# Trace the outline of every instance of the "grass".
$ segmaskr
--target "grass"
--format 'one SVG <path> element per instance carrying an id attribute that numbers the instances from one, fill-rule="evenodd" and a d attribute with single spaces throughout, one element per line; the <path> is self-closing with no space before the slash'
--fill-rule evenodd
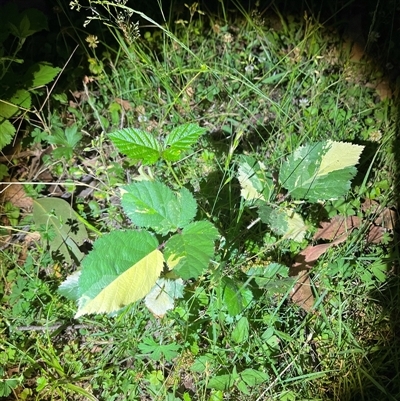
<path id="1" fill-rule="evenodd" d="M 31 196 L 58 190 L 49 188 L 39 172 L 44 169 L 59 184 L 59 193 L 72 192 L 71 203 L 83 218 L 103 233 L 128 226 L 117 201 L 117 186 L 137 177 L 138 168 L 120 155 L 103 134 L 125 126 L 152 130 L 158 135 L 166 135 L 174 126 L 187 122 L 198 122 L 209 131 L 181 162 L 169 165 L 161 161 L 151 169 L 153 175 L 174 188 L 185 186 L 195 194 L 200 207 L 199 214 L 215 223 L 221 235 L 210 273 L 188 285 L 183 299 L 162 319 L 154 318 L 141 302 L 132 305 L 113 317 L 98 315 L 72 320 L 77 307 L 56 293 L 57 287 L 77 266 L 68 266 L 52 258 L 44 243 L 31 236 L 36 229 L 30 215 L 16 206 L 17 216 L 3 205 L 4 227 L 13 216 L 24 235 L 1 250 L 1 278 L 0 367 L 3 376 L 0 393 L 12 399 L 186 400 L 399 400 L 399 327 L 400 283 L 396 274 L 397 244 L 389 232 L 378 244 L 366 240 L 365 231 L 385 207 L 395 207 L 393 185 L 396 169 L 392 146 L 396 131 L 396 101 L 382 98 L 373 86 L 382 80 L 382 72 L 366 58 L 355 63 L 337 33 L 310 15 L 290 15 L 279 9 L 262 15 L 258 9 L 248 12 L 240 9 L 235 15 L 222 8 L 217 14 L 187 14 L 186 22 L 176 23 L 173 17 L 165 29 L 141 28 L 142 38 L 126 44 L 121 31 L 111 30 L 120 43 L 116 51 L 106 29 L 96 27 L 100 46 L 86 51 L 91 60 L 91 78 L 68 104 L 60 93 L 52 98 L 47 115 L 41 115 L 43 138 L 54 135 L 54 128 L 75 124 L 83 136 L 59 158 L 50 153 L 43 156 L 41 170 L 33 177 L 37 184 L 25 187 Z M 342 202 L 326 202 L 322 208 L 327 215 L 361 216 L 364 223 L 350 234 L 346 242 L 327 251 L 312 270 L 311 283 L 315 297 L 315 309 L 308 313 L 290 300 L 290 289 L 281 281 L 276 283 L 277 291 L 251 290 L 244 273 L 248 268 L 273 261 L 288 264 L 311 240 L 311 234 L 302 245 L 290 240 L 279 240 L 260 223 L 248 228 L 258 215 L 241 203 L 237 172 L 238 155 L 254 155 L 270 169 L 278 169 L 283 159 L 301 144 L 326 138 L 367 145 L 350 195 Z M 245 306 L 236 317 L 228 312 L 221 281 L 230 280 Z M 246 368 L 267 374 L 269 380 L 245 379 Z M 364 199 L 377 201 L 378 211 L 360 211 Z M 308 218 L 321 210 L 302 210 Z"/>

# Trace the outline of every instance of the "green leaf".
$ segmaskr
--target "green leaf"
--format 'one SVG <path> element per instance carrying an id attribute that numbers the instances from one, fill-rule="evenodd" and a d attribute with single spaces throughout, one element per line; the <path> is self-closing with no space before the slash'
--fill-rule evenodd
<path id="1" fill-rule="evenodd" d="M 261 384 L 269 379 L 269 375 L 267 373 L 263 372 L 250 368 L 248 368 L 239 373 L 240 377 L 248 386 L 253 387 L 254 387 Z"/>
<path id="2" fill-rule="evenodd" d="M 163 255 L 158 249 L 158 243 L 156 238 L 146 231 L 115 231 L 96 239 L 92 250 L 82 263 L 82 270 L 79 280 L 79 296 L 77 317 L 87 314 L 96 313 L 111 313 L 146 296 L 154 285 L 163 269 Z"/>
<path id="3" fill-rule="evenodd" d="M 293 277 L 289 277 L 289 268 L 285 266 L 278 263 L 272 263 L 266 266 L 254 266 L 249 269 L 246 273 L 248 276 L 254 278 L 255 282 L 259 287 L 264 289 L 270 296 L 277 294 L 285 294 L 292 288 L 294 284 L 296 279 Z"/>
<path id="4" fill-rule="evenodd" d="M 242 282 L 235 281 L 228 277 L 223 277 L 221 281 L 220 286 L 216 289 L 220 294 L 227 309 L 229 314 L 232 316 L 236 316 L 242 312 L 250 303 L 252 301 L 253 297 L 251 290 L 245 287 Z"/>
<path id="5" fill-rule="evenodd" d="M 21 110 L 20 108 L 29 109 L 31 106 L 31 96 L 29 92 L 21 89 L 15 92 L 13 96 L 8 100 L 0 100 L 0 118 L 4 118 L 8 119 L 19 114 Z"/>
<path id="6" fill-rule="evenodd" d="M 16 132 L 15 128 L 11 122 L 7 120 L 3 120 L 5 121 L 0 122 L 0 150 L 2 150 L 6 145 L 10 144 Z"/>
<path id="7" fill-rule="evenodd" d="M 36 9 L 31 8 L 23 11 L 20 15 L 14 16 L 13 21 L 9 23 L 9 27 L 13 35 L 19 38 L 24 39 L 43 29 L 48 29 L 47 20 L 46 16 L 40 11 Z"/>
<path id="8" fill-rule="evenodd" d="M 184 279 L 195 278 L 202 274 L 204 270 L 208 267 L 210 260 L 214 254 L 214 241 L 218 236 L 218 232 L 214 226 L 208 221 L 201 221 L 192 223 L 184 228 L 180 234 L 176 234 L 166 242 L 164 253 L 166 262 L 169 268 L 173 269 L 176 274 Z"/>
<path id="9" fill-rule="evenodd" d="M 0 164 L 0 180 L 1 182 L 4 178 L 5 177 L 9 175 L 8 168 L 5 164 Z M 0 126 L 0 138 L 1 136 L 1 124 Z M 0 148 L 1 150 L 1 145 Z"/>
<path id="10" fill-rule="evenodd" d="M 88 238 L 85 226 L 78 220 L 76 212 L 71 208 L 67 201 L 57 198 L 42 198 L 33 200 L 33 218 L 37 227 L 42 226 L 46 231 L 51 232 L 55 237 L 48 241 L 49 249 L 54 253 L 58 253 L 62 255 L 64 259 L 68 264 L 72 263 L 71 254 L 79 262 L 85 255 L 80 251 L 78 246 L 83 244 L 84 240 Z"/>
<path id="11" fill-rule="evenodd" d="M 81 274 L 81 270 L 78 270 L 66 278 L 66 280 L 59 286 L 58 291 L 60 294 L 68 299 L 75 301 L 78 301 L 79 297 L 80 297 L 79 292 L 79 278 Z"/>
<path id="12" fill-rule="evenodd" d="M 196 124 L 184 124 L 178 127 L 174 128 L 166 138 L 164 146 L 166 146 L 162 153 L 163 159 L 170 161 L 176 161 L 180 159 L 183 152 L 187 151 L 198 139 L 202 135 L 206 132 L 206 129 L 200 127 Z"/>
<path id="13" fill-rule="evenodd" d="M 240 318 L 232 332 L 231 337 L 232 341 L 236 343 L 237 344 L 241 344 L 247 341 L 249 336 L 249 323 L 247 317 L 244 316 Z"/>
<path id="14" fill-rule="evenodd" d="M 346 194 L 350 188 L 351 183 L 350 181 L 355 175 L 357 171 L 355 167 L 364 148 L 364 146 L 341 142 L 325 141 L 303 146 L 297 149 L 287 160 L 282 166 L 279 179 L 282 186 L 288 190 L 293 198 L 304 199 L 313 202 L 324 200 L 335 199 Z"/>
<path id="15" fill-rule="evenodd" d="M 168 344 L 164 345 L 156 343 L 154 339 L 150 337 L 146 337 L 142 342 L 138 344 L 138 348 L 143 354 L 147 355 L 152 359 L 158 361 L 164 356 L 167 361 L 170 361 L 178 355 L 178 351 L 182 348 L 177 344 Z"/>
<path id="16" fill-rule="evenodd" d="M 144 165 L 153 164 L 159 159 L 161 152 L 161 147 L 159 143 L 153 135 L 146 131 L 133 128 L 128 128 L 109 133 L 108 135 L 120 152 L 126 155 L 133 160 L 141 161 Z"/>
<path id="17" fill-rule="evenodd" d="M 303 219 L 299 214 L 288 208 L 273 208 L 264 204 L 259 207 L 259 216 L 264 223 L 268 224 L 274 233 L 278 235 L 282 235 L 289 239 L 299 242 L 303 241 L 308 228 Z"/>
<path id="18" fill-rule="evenodd" d="M 235 382 L 235 380 L 239 378 L 239 376 L 236 371 L 236 369 L 233 370 L 235 371 L 231 374 L 225 374 L 211 377 L 207 384 L 207 388 L 210 388 L 223 391 L 226 391 L 230 389 L 234 386 Z"/>
<path id="19" fill-rule="evenodd" d="M 251 201 L 260 200 L 268 202 L 270 199 L 273 192 L 274 186 L 272 175 L 267 173 L 264 164 L 252 157 L 248 156 L 241 156 L 238 172 L 238 178 L 241 188 L 241 196 L 247 201 Z"/>
<path id="20" fill-rule="evenodd" d="M 192 195 L 186 188 L 182 188 L 176 195 L 169 187 L 162 183 L 154 181 L 142 181 L 121 187 L 123 193 L 122 200 L 122 206 L 125 212 L 135 225 L 142 227 L 150 227 L 155 231 L 164 235 L 170 232 L 186 226 L 196 216 L 197 205 L 195 200 Z"/>
<path id="21" fill-rule="evenodd" d="M 183 289 L 184 287 L 182 279 L 172 280 L 161 278 L 156 281 L 156 283 L 152 289 L 147 295 L 145 299 L 145 304 L 152 313 L 157 317 L 163 317 L 167 312 L 169 310 L 173 309 L 175 300 L 183 297 Z"/>
<path id="22" fill-rule="evenodd" d="M 58 74 L 62 69 L 58 67 L 54 67 L 47 63 L 43 63 L 38 63 L 31 66 L 27 71 L 24 78 L 24 82 L 29 82 L 29 86 L 32 88 L 40 87 L 46 85 L 52 81 Z"/>

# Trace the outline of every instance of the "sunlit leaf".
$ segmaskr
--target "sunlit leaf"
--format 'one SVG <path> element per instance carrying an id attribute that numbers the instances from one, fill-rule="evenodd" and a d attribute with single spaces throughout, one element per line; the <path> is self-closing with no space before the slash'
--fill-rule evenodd
<path id="1" fill-rule="evenodd" d="M 205 128 L 200 127 L 196 124 L 189 123 L 181 125 L 175 128 L 170 132 L 166 138 L 165 143 L 165 150 L 163 151 L 163 155 L 164 159 L 171 161 L 176 161 L 180 159 L 183 152 L 189 150 L 192 145 L 195 144 L 199 137 L 206 132 Z"/>
<path id="2" fill-rule="evenodd" d="M 214 254 L 214 241 L 218 236 L 218 232 L 214 226 L 208 221 L 201 221 L 192 223 L 184 228 L 180 234 L 176 234 L 166 242 L 164 252 L 166 261 L 169 268 L 174 270 L 177 275 L 185 279 L 196 278 L 208 267 L 210 260 Z"/>
<path id="3" fill-rule="evenodd" d="M 145 304 L 152 313 L 157 317 L 163 317 L 167 312 L 169 310 L 173 309 L 174 307 L 175 300 L 183 297 L 183 289 L 184 287 L 182 279 L 170 280 L 171 279 L 159 278 L 156 283 L 152 289 L 147 295 L 145 299 Z"/>
<path id="4" fill-rule="evenodd" d="M 131 159 L 140 161 L 144 164 L 154 164 L 159 159 L 161 152 L 161 148 L 159 143 L 155 137 L 150 133 L 143 130 L 132 128 L 126 128 L 107 134 L 120 152 L 126 155 Z"/>
<path id="5" fill-rule="evenodd" d="M 77 317 L 87 314 L 96 313 L 109 313 L 114 312 L 125 306 L 142 298 L 148 294 L 156 282 L 163 268 L 163 254 L 157 249 L 158 245 L 156 238 L 146 231 L 115 231 L 101 237 L 94 243 L 93 250 L 82 262 L 82 272 L 79 278 L 79 296 Z"/>
<path id="6" fill-rule="evenodd" d="M 269 201 L 273 190 L 274 185 L 272 175 L 267 173 L 264 164 L 252 157 L 248 156 L 242 156 L 241 159 L 238 170 L 238 178 L 241 188 L 241 196 L 247 201 L 252 201 L 256 200 Z"/>
<path id="7" fill-rule="evenodd" d="M 259 214 L 262 221 L 270 226 L 273 232 L 279 235 L 285 236 L 285 238 L 291 239 L 300 243 L 304 238 L 308 228 L 302 217 L 291 209 L 285 208 L 275 208 L 265 205 L 261 205 L 259 209 Z"/>
<path id="8" fill-rule="evenodd" d="M 292 154 L 282 166 L 279 176 L 280 184 L 289 191 L 292 197 L 315 202 L 322 200 L 334 199 L 346 194 L 350 188 L 351 180 L 355 175 L 357 171 L 355 167 L 364 148 L 364 146 L 341 142 L 326 141 L 307 145 L 299 148 Z"/>
<path id="9" fill-rule="evenodd" d="M 195 216 L 197 208 L 196 202 L 192 195 L 186 188 L 182 188 L 178 193 L 174 193 L 170 188 L 161 182 L 151 181 L 142 181 L 121 187 L 123 193 L 122 200 L 122 205 L 126 214 L 134 224 L 140 227 L 150 227 L 158 233 L 163 234 L 185 227 Z"/>

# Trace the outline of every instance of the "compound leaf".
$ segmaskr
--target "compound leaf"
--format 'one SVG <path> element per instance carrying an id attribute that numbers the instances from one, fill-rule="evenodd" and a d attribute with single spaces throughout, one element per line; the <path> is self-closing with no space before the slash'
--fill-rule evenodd
<path id="1" fill-rule="evenodd" d="M 165 149 L 163 152 L 163 159 L 170 161 L 176 161 L 180 159 L 182 153 L 190 149 L 190 148 L 198 139 L 202 135 L 206 132 L 206 129 L 200 127 L 196 124 L 188 123 L 189 124 L 184 124 L 174 128 L 166 138 L 165 143 Z"/>
<path id="2" fill-rule="evenodd" d="M 51 234 L 52 238 L 48 240 L 48 246 L 52 252 L 61 254 L 64 258 L 65 262 L 72 263 L 71 254 L 79 261 L 84 257 L 78 246 L 83 244 L 84 240 L 88 238 L 85 226 L 78 220 L 76 213 L 66 201 L 58 198 L 42 198 L 33 200 L 33 218 L 37 227 L 41 226 L 42 229 Z"/>
<path id="3" fill-rule="evenodd" d="M 364 148 L 364 146 L 341 142 L 326 141 L 307 145 L 299 148 L 292 154 L 282 166 L 280 173 L 280 182 L 284 188 L 288 190 L 293 198 L 302 199 L 314 202 L 321 200 L 335 199 L 346 194 L 350 188 L 351 180 L 355 175 L 357 171 L 355 167 Z"/>
<path id="4" fill-rule="evenodd" d="M 155 137 L 150 133 L 143 130 L 132 128 L 126 128 L 108 134 L 110 138 L 120 152 L 126 155 L 131 159 L 140 161 L 145 165 L 154 164 L 159 159 L 161 152 L 161 148 L 159 143 Z"/>
<path id="5" fill-rule="evenodd" d="M 126 214 L 134 224 L 140 227 L 150 227 L 155 231 L 164 235 L 170 232 L 186 226 L 195 217 L 197 209 L 197 205 L 195 200 L 191 193 L 184 187 L 176 194 L 167 186 L 162 183 L 154 181 L 142 181 L 122 187 L 123 194 L 122 199 L 122 205 Z"/>
<path id="6" fill-rule="evenodd" d="M 75 317 L 93 313 L 111 313 L 146 296 L 154 285 L 163 269 L 163 255 L 158 249 L 158 243 L 155 237 L 145 231 L 115 231 L 101 237 L 94 243 L 93 250 L 82 262 L 82 271 L 78 281 L 79 289 L 78 311 Z"/>
<path id="7" fill-rule="evenodd" d="M 174 272 L 183 279 L 196 278 L 200 275 L 208 265 L 210 260 L 214 254 L 214 241 L 218 236 L 218 232 L 214 226 L 208 221 L 200 221 L 192 223 L 184 228 L 180 234 L 176 234 L 167 241 L 165 245 L 165 249 L 164 253 L 166 262 L 169 268 L 174 269 Z"/>
<path id="8" fill-rule="evenodd" d="M 247 201 L 254 201 L 256 200 L 269 201 L 272 194 L 274 185 L 272 175 L 268 175 L 266 172 L 266 168 L 263 163 L 250 156 L 242 156 L 241 159 L 238 170 L 238 178 L 241 188 L 241 196 Z"/>

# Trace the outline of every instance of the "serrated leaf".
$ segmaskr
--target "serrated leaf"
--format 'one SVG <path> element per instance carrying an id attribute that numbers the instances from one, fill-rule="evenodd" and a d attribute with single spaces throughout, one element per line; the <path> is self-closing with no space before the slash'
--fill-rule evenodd
<path id="1" fill-rule="evenodd" d="M 78 245 L 82 245 L 84 241 L 88 237 L 85 226 L 78 220 L 76 213 L 66 201 L 58 198 L 42 198 L 33 200 L 33 218 L 37 227 L 41 226 L 49 231 L 53 232 L 54 238 L 48 241 L 48 246 L 52 252 L 61 254 L 67 263 L 72 263 L 71 254 L 78 262 L 85 256 L 79 249 Z"/>
<path id="2" fill-rule="evenodd" d="M 109 133 L 108 135 L 120 152 L 126 155 L 131 159 L 141 161 L 144 165 L 153 164 L 159 159 L 161 152 L 161 146 L 154 136 L 150 133 L 143 130 L 132 128 L 128 128 Z"/>
<path id="3" fill-rule="evenodd" d="M 253 298 L 253 295 L 250 289 L 245 287 L 240 281 L 235 281 L 228 277 L 223 277 L 221 281 L 220 285 L 217 290 L 222 298 L 230 316 L 236 316 L 239 314 L 249 305 Z"/>
<path id="4" fill-rule="evenodd" d="M 198 138 L 206 132 L 206 129 L 200 127 L 196 124 L 188 123 L 189 124 L 184 124 L 174 128 L 166 138 L 164 146 L 165 148 L 162 154 L 164 159 L 170 161 L 176 161 L 180 159 L 183 152 L 189 150 L 194 143 L 198 140 Z"/>
<path id="5" fill-rule="evenodd" d="M 193 196 L 186 188 L 182 188 L 178 193 L 174 193 L 169 187 L 162 183 L 154 181 L 141 181 L 127 186 L 123 186 L 122 206 L 125 212 L 134 224 L 140 227 L 150 227 L 155 231 L 164 235 L 170 232 L 186 226 L 196 216 L 197 205 Z"/>
<path id="6" fill-rule="evenodd" d="M 61 295 L 71 300 L 76 301 L 79 299 L 79 279 L 81 272 L 81 270 L 79 270 L 68 276 L 64 282 L 59 286 L 58 291 Z"/>
<path id="7" fill-rule="evenodd" d="M 1 150 L 7 145 L 11 143 L 12 139 L 16 132 L 15 128 L 11 122 L 7 120 L 5 120 L 0 123 L 0 150 Z"/>
<path id="8" fill-rule="evenodd" d="M 145 298 L 145 304 L 152 313 L 157 317 L 162 318 L 167 312 L 169 310 L 173 309 L 175 300 L 183 297 L 183 289 L 184 287 L 182 279 L 171 280 L 163 278 L 160 278 L 148 294 Z"/>
<path id="9" fill-rule="evenodd" d="M 275 234 L 285 236 L 285 238 L 291 239 L 300 243 L 304 238 L 308 228 L 303 219 L 299 214 L 288 208 L 275 208 L 265 205 L 261 205 L 259 208 L 259 215 L 262 221 L 270 226 L 271 229 Z"/>
<path id="10" fill-rule="evenodd" d="M 346 194 L 350 188 L 351 180 L 355 175 L 357 171 L 355 167 L 364 148 L 364 146 L 341 142 L 325 141 L 303 146 L 297 149 L 287 160 L 282 166 L 279 179 L 282 186 L 288 190 L 293 198 L 302 199 L 314 202 L 321 200 L 335 199 Z"/>
<path id="11" fill-rule="evenodd" d="M 241 188 L 241 196 L 247 201 L 254 201 L 256 200 L 269 201 L 273 191 L 274 185 L 272 175 L 267 174 L 265 165 L 251 156 L 242 156 L 241 159 L 238 170 L 238 178 Z"/>
<path id="12" fill-rule="evenodd" d="M 218 236 L 218 232 L 214 226 L 208 221 L 201 221 L 192 223 L 184 228 L 180 234 L 176 234 L 166 242 L 164 253 L 166 262 L 169 268 L 173 269 L 176 274 L 184 279 L 195 278 L 202 274 L 204 270 L 208 267 L 210 260 L 214 254 L 214 242 Z"/>
<path id="13" fill-rule="evenodd" d="M 101 237 L 94 243 L 92 252 L 82 261 L 82 272 L 79 278 L 79 296 L 77 317 L 87 314 L 96 313 L 111 313 L 146 296 L 154 285 L 163 269 L 163 255 L 158 249 L 158 243 L 155 237 L 145 231 L 115 231 Z"/>
<path id="14" fill-rule="evenodd" d="M 54 67 L 50 64 L 41 62 L 43 63 L 37 63 L 31 66 L 27 71 L 24 78 L 26 82 L 29 82 L 30 87 L 34 88 L 39 87 L 46 85 L 52 81 L 58 74 L 62 69 L 58 67 Z"/>

